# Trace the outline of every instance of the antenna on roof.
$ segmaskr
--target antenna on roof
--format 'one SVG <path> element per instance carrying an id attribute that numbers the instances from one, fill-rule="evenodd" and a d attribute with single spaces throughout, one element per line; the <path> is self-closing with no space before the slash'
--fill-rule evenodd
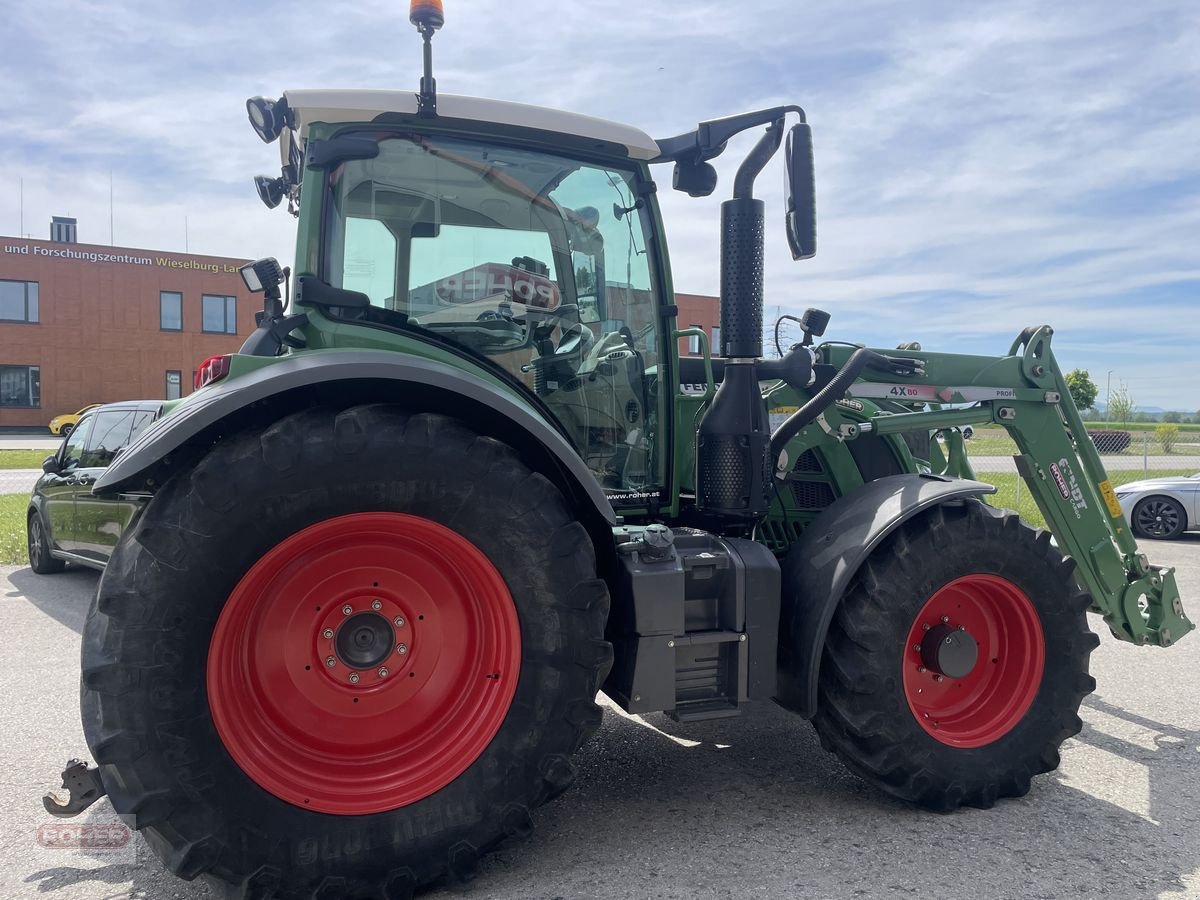
<path id="1" fill-rule="evenodd" d="M 410 0 L 410 21 L 422 36 L 424 47 L 424 67 L 418 97 L 418 115 L 429 117 L 436 116 L 436 82 L 432 73 L 432 57 L 431 40 L 434 32 L 441 28 L 444 23 L 442 0 Z"/>

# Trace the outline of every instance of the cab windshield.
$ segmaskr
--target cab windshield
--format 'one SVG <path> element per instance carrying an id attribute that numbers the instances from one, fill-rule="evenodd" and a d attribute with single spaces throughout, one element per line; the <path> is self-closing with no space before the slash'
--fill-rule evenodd
<path id="1" fill-rule="evenodd" d="M 649 219 L 635 189 L 634 173 L 539 152 L 449 138 L 402 134 L 380 138 L 377 158 L 344 162 L 332 172 L 324 276 L 329 285 L 366 293 L 372 307 L 345 313 L 366 323 L 430 332 L 502 367 L 540 397 L 559 420 L 602 485 L 617 492 L 658 489 L 656 450 L 653 442 L 659 341 L 656 291 L 646 247 Z"/>

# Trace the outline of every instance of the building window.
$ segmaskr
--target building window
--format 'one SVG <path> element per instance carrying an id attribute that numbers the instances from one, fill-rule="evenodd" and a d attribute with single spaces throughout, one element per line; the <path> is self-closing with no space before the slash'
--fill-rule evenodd
<path id="1" fill-rule="evenodd" d="M 160 291 L 160 329 L 167 331 L 182 331 L 183 327 L 182 316 L 182 292 Z"/>
<path id="2" fill-rule="evenodd" d="M 181 372 L 177 370 L 168 370 L 166 373 L 166 400 L 176 400 L 181 398 Z"/>
<path id="3" fill-rule="evenodd" d="M 696 335 L 688 335 L 688 355 L 700 355 L 701 351 L 700 346 L 700 338 Z M 694 324 L 689 326 L 691 328 L 702 328 L 702 326 Z"/>
<path id="4" fill-rule="evenodd" d="M 232 296 L 212 295 L 204 294 L 202 298 L 202 332 L 233 334 L 237 334 L 236 315 L 236 298 Z"/>
<path id="5" fill-rule="evenodd" d="M 25 366 L 3 365 L 0 369 L 0 407 L 14 407 L 35 408 L 40 407 L 40 366 Z"/>
<path id="6" fill-rule="evenodd" d="M 0 280 L 0 321 L 37 323 L 39 319 L 39 294 L 37 282 Z"/>
<path id="7" fill-rule="evenodd" d="M 721 329 L 719 325 L 714 325 L 711 329 L 711 355 L 715 357 L 721 356 Z"/>

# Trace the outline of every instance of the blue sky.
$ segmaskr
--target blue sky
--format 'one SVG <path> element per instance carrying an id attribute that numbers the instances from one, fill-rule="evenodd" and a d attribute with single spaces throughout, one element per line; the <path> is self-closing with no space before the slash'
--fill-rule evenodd
<path id="1" fill-rule="evenodd" d="M 820 305 L 834 314 L 829 336 L 887 346 L 918 339 L 926 348 L 999 354 L 1026 324 L 1054 324 L 1060 363 L 1088 368 L 1104 393 L 1107 374 L 1127 384 L 1139 405 L 1200 410 L 1200 5 L 1194 2 L 972 3 L 915 0 L 587 3 L 446 0 L 448 23 L 435 44 L 440 89 L 560 107 L 626 121 L 659 136 L 679 133 L 703 119 L 783 102 L 803 104 L 814 127 L 818 168 L 819 251 L 815 260 L 793 264 L 783 239 L 779 161 L 759 181 L 768 209 L 768 315 Z M 24 178 L 24 231 L 42 238 L 54 213 L 80 217 L 80 240 L 108 243 L 110 169 L 114 185 L 117 244 L 183 250 L 185 215 L 191 251 L 227 255 L 292 257 L 293 220 L 258 203 L 250 177 L 278 169 L 273 149 L 260 144 L 245 121 L 244 97 L 303 87 L 414 88 L 420 48 L 400 0 L 312 3 L 49 1 L 11 6 L 0 42 L 0 118 L 0 234 L 18 231 L 18 178 Z M 723 185 L 706 201 L 661 191 L 678 289 L 716 292 L 719 206 L 750 138 L 734 144 L 718 163 Z"/>

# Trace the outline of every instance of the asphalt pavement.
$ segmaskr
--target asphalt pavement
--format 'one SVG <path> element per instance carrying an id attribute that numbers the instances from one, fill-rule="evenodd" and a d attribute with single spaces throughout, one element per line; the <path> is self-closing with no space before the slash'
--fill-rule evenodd
<path id="1" fill-rule="evenodd" d="M 1027 798 L 999 802 L 995 808 L 935 816 L 888 799 L 856 779 L 820 748 L 809 724 L 769 703 L 756 704 L 739 719 L 680 725 L 659 714 L 633 718 L 608 710 L 598 735 L 575 757 L 581 773 L 575 788 L 536 815 L 537 829 L 528 841 L 503 847 L 488 859 L 475 883 L 426 895 L 437 900 L 589 900 L 593 898 L 1004 898 L 1200 898 L 1200 633 L 1167 650 L 1132 647 L 1103 635 L 1091 667 L 1099 688 L 1083 705 L 1084 731 L 1065 745 L 1061 769 L 1037 780 Z M 138 835 L 125 842 L 110 807 L 102 800 L 82 820 L 109 845 L 103 849 L 59 849 L 76 834 L 43 813 L 40 798 L 67 758 L 86 753 L 78 719 L 78 637 L 97 576 L 83 569 L 39 577 L 26 568 L 0 568 L 0 628 L 7 650 L 0 658 L 0 730 L 0 776 L 9 795 L 0 817 L 0 898 L 191 900 L 215 896 L 207 888 L 168 876 Z M 1186 605 L 1200 615 L 1200 534 L 1181 541 L 1143 546 L 1156 563 L 1177 565 Z"/>
<path id="2" fill-rule="evenodd" d="M 1114 456 L 1104 455 L 1101 459 L 1106 471 L 1128 471 L 1148 469 L 1171 470 L 1188 470 L 1192 472 L 1200 472 L 1200 456 L 1173 455 L 1129 456 Z M 1013 456 L 977 456 L 969 455 L 970 462 L 976 472 L 1017 472 Z"/>
<path id="3" fill-rule="evenodd" d="M 11 494 L 29 494 L 37 481 L 43 473 L 41 469 L 0 469 L 0 495 Z"/>
<path id="4" fill-rule="evenodd" d="M 41 435 L 33 434 L 0 434 L 0 450 L 39 450 L 44 449 L 48 452 L 58 448 L 62 443 L 64 437 L 51 435 L 47 432 Z"/>

